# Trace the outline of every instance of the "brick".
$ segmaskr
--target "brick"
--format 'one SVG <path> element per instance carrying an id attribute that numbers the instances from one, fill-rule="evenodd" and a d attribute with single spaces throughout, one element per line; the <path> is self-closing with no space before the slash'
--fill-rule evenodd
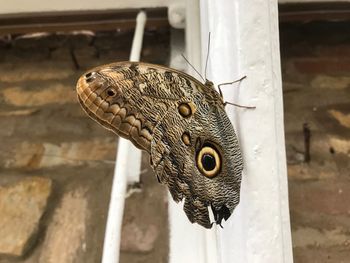
<path id="1" fill-rule="evenodd" d="M 146 227 L 141 225 L 134 222 L 131 222 L 124 225 L 122 230 L 121 243 L 121 250 L 127 252 L 149 252 L 154 248 L 154 244 L 159 234 L 158 228 L 154 225 L 149 225 Z"/>
<path id="2" fill-rule="evenodd" d="M 75 91 L 61 84 L 51 84 L 50 86 L 40 90 L 29 90 L 21 87 L 17 87 L 7 88 L 1 91 L 1 93 L 4 98 L 6 103 L 16 106 L 42 106 L 48 104 L 57 103 L 61 104 L 66 103 L 77 103 L 77 100 Z"/>
<path id="3" fill-rule="evenodd" d="M 336 153 L 341 153 L 346 155 L 350 157 L 350 140 L 343 139 L 334 137 L 331 137 L 330 140 L 330 144 L 334 149 Z"/>
<path id="4" fill-rule="evenodd" d="M 48 80 L 61 80 L 73 76 L 74 72 L 71 68 L 67 69 L 67 65 L 62 64 L 60 65 L 54 65 L 51 61 L 40 63 L 36 62 L 35 65 L 25 62 L 21 65 L 22 64 L 15 64 L 15 66 L 11 63 L 7 64 L 3 63 L 0 68 L 2 74 L 0 74 L 0 81 L 10 83 L 25 81 L 33 81 L 37 80 L 41 81 Z"/>
<path id="5" fill-rule="evenodd" d="M 93 31 L 85 30 L 79 30 L 81 31 L 76 31 L 71 34 L 67 36 L 68 38 L 69 45 L 74 48 L 80 49 L 85 49 L 89 47 L 92 43 L 95 37 L 95 33 Z"/>
<path id="6" fill-rule="evenodd" d="M 342 73 L 348 74 L 349 71 L 350 73 L 350 59 L 344 58 L 340 60 L 341 59 L 333 58 L 325 58 L 321 57 L 323 58 L 304 58 L 296 59 L 294 60 L 294 64 L 296 68 L 300 73 L 307 74 L 336 74 L 338 75 Z"/>
<path id="7" fill-rule="evenodd" d="M 292 232 L 300 228 L 315 228 L 321 231 L 326 230 L 332 230 L 337 228 L 346 229 L 344 230 L 350 229 L 350 222 L 348 214 L 338 215 L 340 214 L 332 214 L 320 213 L 314 210 L 312 211 L 301 211 L 301 209 L 296 209 L 291 207 L 291 214 L 290 212 L 292 227 Z"/>
<path id="8" fill-rule="evenodd" d="M 326 248 L 295 248 L 293 251 L 294 262 L 297 263 L 348 263 L 350 256 L 350 250 L 348 246 L 344 246 L 340 247 L 336 246 L 338 247 Z"/>
<path id="9" fill-rule="evenodd" d="M 309 163 L 304 163 L 304 139 L 301 131 L 297 133 L 295 132 L 289 132 L 286 137 L 287 145 L 286 149 L 287 153 L 288 168 L 288 178 L 292 180 L 329 179 L 338 177 L 339 173 L 338 165 L 333 154 L 329 151 L 332 145 L 330 140 L 331 136 L 327 136 L 324 132 L 318 131 L 314 124 L 311 128 L 310 153 L 311 159 Z M 297 120 L 293 121 L 294 125 Z M 292 126 L 289 130 L 293 128 Z"/>
<path id="10" fill-rule="evenodd" d="M 327 57 L 336 57 L 342 59 L 345 57 L 350 57 L 350 46 L 346 44 L 340 44 L 336 45 L 323 45 L 316 48 L 316 51 L 317 55 Z"/>
<path id="11" fill-rule="evenodd" d="M 86 246 L 86 229 L 87 231 L 86 223 L 89 215 L 88 202 L 86 195 L 86 190 L 82 188 L 78 188 L 78 189 L 65 193 L 58 208 L 55 211 L 52 219 L 47 229 L 40 257 L 38 263 L 45 263 L 72 262 L 79 262 L 75 259 L 80 251 L 84 251 Z"/>
<path id="12" fill-rule="evenodd" d="M 312 79 L 311 84 L 312 87 L 315 88 L 329 89 L 340 90 L 350 87 L 350 77 L 335 77 L 324 75 L 317 75 L 316 77 Z"/>
<path id="13" fill-rule="evenodd" d="M 326 160 L 322 162 L 316 161 L 312 161 L 309 163 L 304 163 L 302 162 L 298 164 L 288 165 L 287 169 L 288 173 L 288 178 L 291 180 L 300 180 L 321 179 L 325 179 L 336 178 L 338 174 L 338 172 L 336 164 L 333 160 Z"/>
<path id="14" fill-rule="evenodd" d="M 38 109 L 25 109 L 23 110 L 16 110 L 4 111 L 0 111 L 0 117 L 4 117 L 17 116 L 27 116 L 32 114 L 38 111 Z"/>
<path id="15" fill-rule="evenodd" d="M 292 231 L 292 239 L 293 247 L 308 247 L 312 246 L 317 247 L 327 247 L 340 246 L 350 244 L 350 236 L 347 230 L 338 227 L 330 230 L 326 229 L 321 230 L 309 227 L 302 227 Z"/>
<path id="16" fill-rule="evenodd" d="M 289 181 L 289 194 L 290 206 L 293 211 L 300 213 L 313 213 L 333 215 L 341 215 L 350 216 L 350 182 L 344 179 L 344 180 L 337 179 L 335 180 L 329 180 L 301 182 Z"/>
<path id="17" fill-rule="evenodd" d="M 332 109 L 333 110 L 328 110 L 328 113 L 334 118 L 343 126 L 347 128 L 350 128 L 350 114 L 345 114 L 340 111 L 339 111 Z"/>
<path id="18" fill-rule="evenodd" d="M 0 254 L 15 257 L 21 256 L 28 251 L 36 239 L 39 228 L 39 222 L 46 208 L 47 202 L 52 190 L 52 183 L 50 179 L 38 177 L 27 177 L 11 185 L 1 187 L 0 192 Z"/>
<path id="19" fill-rule="evenodd" d="M 19 168 L 23 167 L 29 169 L 34 169 L 64 165 L 74 166 L 78 166 L 88 162 L 98 161 L 107 162 L 114 162 L 116 146 L 115 138 L 100 139 L 96 139 L 74 142 L 64 142 L 57 145 L 50 143 L 37 143 L 23 142 L 13 147 L 12 152 L 6 154 L 6 158 L 1 158 L 0 163 L 3 162 L 3 166 L 7 168 Z"/>
<path id="20" fill-rule="evenodd" d="M 0 150 L 0 157 L 4 154 L 3 150 L 9 152 L 13 146 L 19 143 L 19 141 L 23 141 L 27 140 L 31 141 L 35 140 L 36 142 L 50 140 L 56 143 L 68 141 L 78 141 L 84 139 L 100 137 L 102 139 L 105 137 L 117 137 L 112 132 L 102 128 L 99 124 L 89 118 L 84 112 L 78 104 L 51 104 L 38 109 L 38 112 L 35 112 L 31 115 L 16 115 L 0 117 L 0 138 L 7 141 L 7 143 L 3 143 L 1 152 Z"/>

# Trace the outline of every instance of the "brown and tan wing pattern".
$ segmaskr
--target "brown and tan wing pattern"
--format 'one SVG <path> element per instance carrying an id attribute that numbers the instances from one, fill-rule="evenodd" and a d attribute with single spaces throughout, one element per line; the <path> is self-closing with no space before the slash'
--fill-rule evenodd
<path id="1" fill-rule="evenodd" d="M 174 200 L 178 202 L 185 198 L 184 209 L 190 221 L 198 223 L 205 227 L 210 228 L 212 224 L 209 219 L 208 206 L 212 209 L 216 223 L 221 224 L 222 219 L 228 218 L 239 201 L 239 195 L 242 167 L 242 159 L 237 139 L 233 127 L 225 113 L 223 101 L 210 82 L 205 85 L 185 73 L 161 66 L 143 63 L 125 62 L 120 62 L 99 67 L 91 70 L 85 74 L 78 80 L 77 87 L 78 99 L 83 108 L 89 116 L 108 129 L 125 138 L 129 139 L 139 148 L 146 151 L 150 154 L 151 164 L 159 181 L 168 186 Z"/>

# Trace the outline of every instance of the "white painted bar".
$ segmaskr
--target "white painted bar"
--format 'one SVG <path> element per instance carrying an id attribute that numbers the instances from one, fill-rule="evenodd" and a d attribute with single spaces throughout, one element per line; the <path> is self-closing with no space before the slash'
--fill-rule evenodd
<path id="1" fill-rule="evenodd" d="M 216 84 L 234 80 L 246 75 L 248 77 L 239 86 L 224 86 L 224 99 L 239 104 L 256 106 L 255 111 L 227 106 L 227 111 L 236 129 L 239 139 L 243 154 L 245 168 L 243 174 L 241 192 L 241 201 L 231 217 L 224 225 L 224 229 L 218 228 L 218 248 L 220 255 L 217 262 L 253 263 L 257 262 L 270 263 L 293 263 L 290 227 L 284 133 L 282 89 L 280 62 L 277 0 L 222 0 L 219 5 L 214 1 L 202 1 L 202 32 L 204 36 L 211 31 L 211 48 L 208 75 Z"/>
<path id="2" fill-rule="evenodd" d="M 289 216 L 287 180 L 284 136 L 282 90 L 279 53 L 277 0 L 221 0 L 219 5 L 216 1 L 201 1 L 201 30 L 195 20 L 197 11 L 188 11 L 186 26 L 187 34 L 186 47 L 189 52 L 188 57 L 195 67 L 204 69 L 205 59 L 207 54 L 208 32 L 211 32 L 210 58 L 207 78 L 217 84 L 232 81 L 247 74 L 247 78 L 240 85 L 224 86 L 225 100 L 240 104 L 257 106 L 254 111 L 227 106 L 227 112 L 236 129 L 243 153 L 245 168 L 243 174 L 240 203 L 229 220 L 223 223 L 224 229 L 214 226 L 212 230 L 206 230 L 196 225 L 189 224 L 181 207 L 170 202 L 169 206 L 170 236 L 170 263 L 194 262 L 245 263 L 289 263 L 293 262 Z M 201 39 L 202 44 L 196 43 L 196 39 Z M 197 57 L 200 49 L 202 59 Z M 197 32 L 202 32 L 200 38 Z"/>
<path id="3" fill-rule="evenodd" d="M 122 138 L 119 138 L 117 155 L 116 160 L 113 182 L 110 201 L 103 250 L 102 263 L 115 263 L 119 262 L 120 245 L 121 231 L 127 185 L 127 181 L 138 181 L 140 172 L 141 162 L 141 151 L 135 148 L 131 142 Z M 146 13 L 142 11 L 138 13 L 137 20 L 130 57 L 130 61 L 139 61 L 140 57 L 143 38 L 144 29 L 146 21 Z"/>

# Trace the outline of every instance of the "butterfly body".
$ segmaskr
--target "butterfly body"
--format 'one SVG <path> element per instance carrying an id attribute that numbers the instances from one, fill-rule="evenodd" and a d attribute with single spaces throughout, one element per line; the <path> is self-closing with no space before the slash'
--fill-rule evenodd
<path id="1" fill-rule="evenodd" d="M 174 200 L 178 202 L 185 199 L 184 209 L 190 221 L 195 222 L 207 228 L 212 226 L 209 217 L 208 206 L 212 209 L 216 223 L 221 224 L 222 219 L 228 219 L 239 201 L 240 182 L 243 165 L 241 153 L 233 127 L 226 114 L 222 98 L 209 80 L 204 85 L 194 78 L 180 71 L 156 65 L 132 62 L 119 62 L 92 69 L 78 80 L 77 86 L 78 100 L 88 115 L 106 128 L 131 141 L 137 147 L 149 153 L 151 165 L 159 181 L 167 186 Z"/>

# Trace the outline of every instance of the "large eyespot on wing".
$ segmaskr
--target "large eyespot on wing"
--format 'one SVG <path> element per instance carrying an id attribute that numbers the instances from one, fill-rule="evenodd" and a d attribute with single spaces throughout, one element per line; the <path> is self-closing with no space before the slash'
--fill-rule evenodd
<path id="1" fill-rule="evenodd" d="M 219 153 L 214 145 L 210 143 L 205 143 L 199 150 L 197 153 L 196 160 L 196 164 L 200 172 L 205 176 L 209 178 L 213 178 L 218 175 L 221 169 L 222 161 L 221 162 L 221 157 Z"/>

